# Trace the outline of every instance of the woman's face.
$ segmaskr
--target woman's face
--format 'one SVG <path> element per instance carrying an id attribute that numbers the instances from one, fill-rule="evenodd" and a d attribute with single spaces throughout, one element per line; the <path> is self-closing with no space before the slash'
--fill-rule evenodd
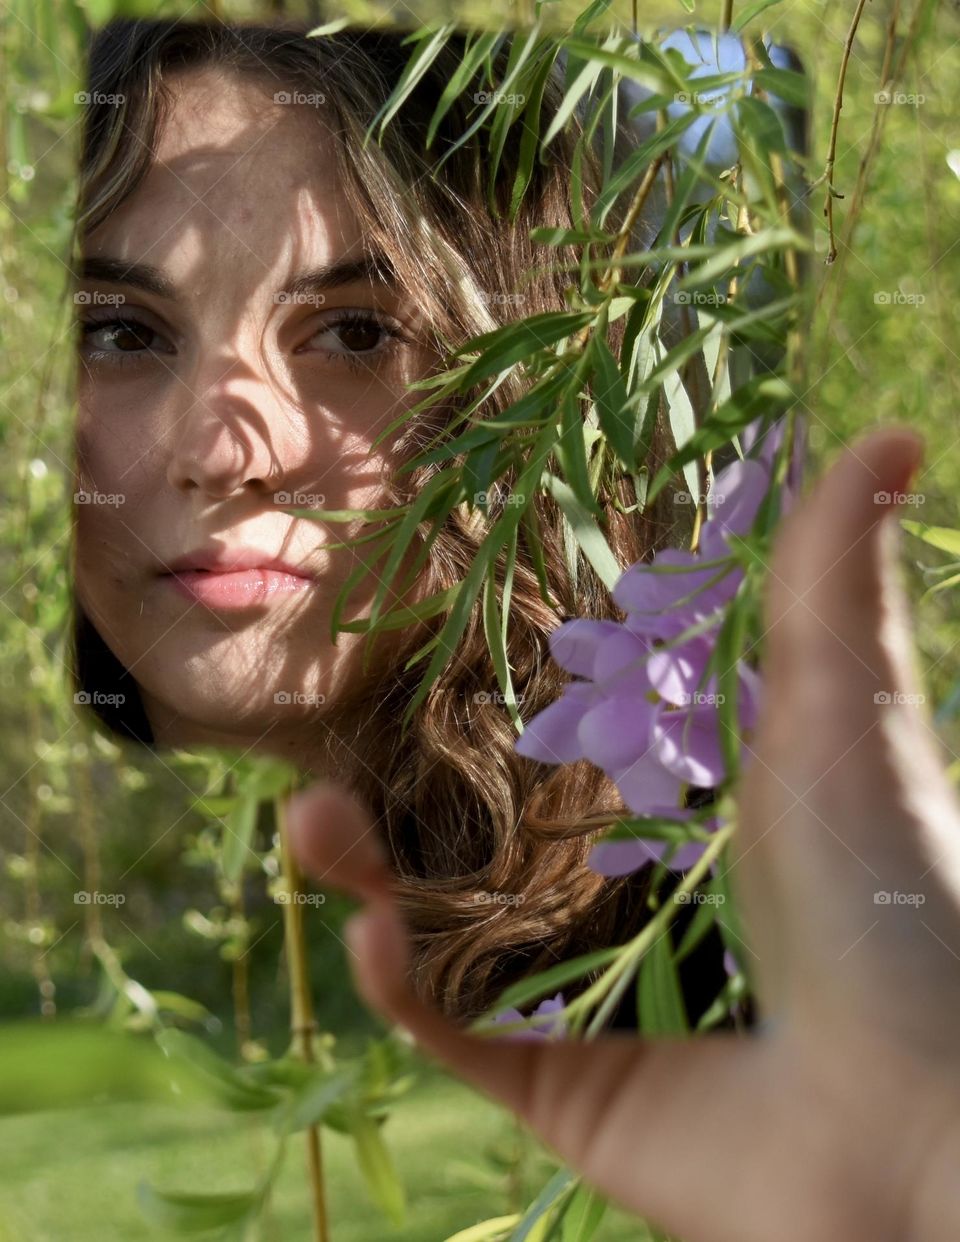
<path id="1" fill-rule="evenodd" d="M 353 551 L 327 549 L 359 528 L 290 516 L 282 507 L 376 508 L 390 459 L 389 443 L 367 452 L 379 432 L 419 398 L 404 389 L 434 363 L 414 296 L 356 270 L 335 270 L 361 258 L 362 235 L 338 184 L 333 145 L 320 110 L 308 102 L 275 102 L 269 85 L 204 70 L 174 78 L 175 100 L 149 172 L 137 189 L 87 240 L 79 310 L 84 324 L 79 367 L 78 480 L 77 587 L 79 600 L 109 647 L 137 681 L 157 742 L 259 745 L 283 753 L 296 753 L 304 720 L 317 718 L 358 672 L 363 636 L 343 632 L 332 645 L 329 621 L 338 590 L 356 563 Z M 367 595 L 355 597 L 347 616 L 362 615 Z"/>

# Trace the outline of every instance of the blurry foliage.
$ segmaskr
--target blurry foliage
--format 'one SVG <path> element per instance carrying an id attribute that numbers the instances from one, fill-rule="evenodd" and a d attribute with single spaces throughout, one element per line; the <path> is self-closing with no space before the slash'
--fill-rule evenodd
<path id="1" fill-rule="evenodd" d="M 159 1042 L 221 1106 L 270 1116 L 278 1158 L 288 1135 L 313 1122 L 352 1136 L 371 1193 L 388 1217 L 399 1218 L 403 1195 L 380 1142 L 380 1122 L 394 1097 L 411 1085 L 407 1051 L 393 1039 L 369 1040 L 374 1024 L 352 995 L 336 930 L 351 903 L 328 893 L 322 919 L 310 920 L 310 970 L 319 1027 L 345 1034 L 343 1057 L 329 1039 L 317 1039 L 315 1064 L 306 1066 L 288 1047 L 281 911 L 275 898 L 282 874 L 272 804 L 289 774 L 218 752 L 142 757 L 97 734 L 72 708 L 64 668 L 72 452 L 71 317 L 65 294 L 84 46 L 88 29 L 116 15 L 257 17 L 279 6 L 119 0 L 8 0 L 0 33 L 0 79 L 6 89 L 0 143 L 0 477 L 6 502 L 0 510 L 0 722 L 4 743 L 0 792 L 0 1016 L 76 1015 L 105 1042 L 69 1043 L 74 1026 L 63 1018 L 43 1024 L 43 1036 L 14 1024 L 0 1032 L 0 1108 L 11 1112 L 90 1100 L 106 1080 L 122 1100 L 160 1091 L 152 1040 L 126 1040 L 126 1054 L 108 1045 L 119 1030 L 157 1033 Z M 822 185 L 793 203 L 815 240 L 809 272 L 818 304 L 804 341 L 806 389 L 796 411 L 808 421 L 813 454 L 822 460 L 865 425 L 893 418 L 915 423 L 927 435 L 928 455 L 915 487 L 924 499 L 904 521 L 917 598 L 917 644 L 946 748 L 960 751 L 960 625 L 952 589 L 960 561 L 955 498 L 960 491 L 956 386 L 960 265 L 950 260 L 960 208 L 960 153 L 948 144 L 955 120 L 956 11 L 933 0 L 868 5 L 852 43 L 832 177 L 838 258 L 828 267 Z M 851 14 L 844 7 L 813 0 L 801 8 L 773 3 L 734 4 L 734 26 L 759 27 L 799 51 L 815 90 L 809 183 L 822 173 L 841 53 Z M 604 1208 L 563 1171 L 543 1176 L 543 1192 L 529 1209 L 488 1169 L 491 1210 L 504 1213 L 470 1238 L 587 1239 L 600 1224 Z M 487 27 L 533 18 L 535 5 L 375 5 L 346 0 L 338 5 L 288 5 L 286 12 L 313 20 L 462 22 Z M 265 1153 L 262 1181 L 240 1193 L 202 1202 L 146 1187 L 143 1208 L 169 1223 L 204 1213 L 240 1229 L 260 1211 L 275 1167 Z M 660 22 L 716 23 L 726 5 L 665 0 L 657 6 L 594 5 L 590 34 L 601 39 L 612 17 L 646 31 Z M 592 478 L 577 455 L 560 452 L 554 488 L 595 568 L 606 565 L 590 522 Z M 516 354 L 517 332 L 473 344 L 472 382 L 521 357 L 549 369 L 549 349 Z M 653 989 L 650 1011 L 669 1025 L 670 963 L 650 956 L 640 986 Z M 568 29 L 585 11 L 567 2 L 537 5 L 545 30 Z M 621 463 L 630 453 L 614 408 L 598 409 L 599 425 Z M 606 325 L 594 300 L 567 329 L 599 343 Z M 56 1096 L 21 1091 L 37 1063 L 69 1069 L 47 1084 Z M 510 1176 L 527 1148 L 522 1144 L 491 1163 Z M 123 893 L 123 904 L 83 903 L 78 893 Z M 468 488 L 486 492 L 493 464 L 488 455 Z M 610 369 L 601 344 L 586 348 L 584 365 Z M 543 979 L 513 993 L 510 1004 L 545 994 Z M 646 69 L 668 83 L 677 66 L 653 59 Z M 728 278 L 739 260 L 733 256 L 710 279 Z M 756 125 L 770 118 L 744 108 Z"/>

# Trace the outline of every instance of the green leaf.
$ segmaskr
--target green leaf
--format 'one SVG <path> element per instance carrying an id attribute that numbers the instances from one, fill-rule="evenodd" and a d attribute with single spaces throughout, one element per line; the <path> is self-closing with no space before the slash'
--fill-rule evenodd
<path id="1" fill-rule="evenodd" d="M 259 800 L 254 794 L 235 798 L 234 806 L 224 817 L 220 859 L 224 876 L 231 881 L 235 881 L 239 878 L 248 859 L 256 860 L 257 856 L 251 845 L 258 815 Z"/>
<path id="2" fill-rule="evenodd" d="M 623 465 L 630 471 L 636 468 L 637 413 L 626 410 L 628 397 L 626 387 L 619 366 L 602 334 L 596 331 L 591 338 L 589 348 L 589 361 L 594 367 L 596 379 L 593 391 L 600 427 Z"/>
<path id="3" fill-rule="evenodd" d="M 433 30 L 429 27 L 416 35 L 421 41 L 421 46 L 414 51 L 395 89 L 371 122 L 365 145 L 375 126 L 380 123 L 380 140 L 386 126 L 425 75 L 455 30 L 455 25 L 450 23 Z"/>
<path id="4" fill-rule="evenodd" d="M 489 1219 L 467 1228 L 449 1237 L 445 1242 L 503 1242 L 509 1233 L 519 1222 L 521 1217 L 517 1214 Z"/>
<path id="5" fill-rule="evenodd" d="M 161 1191 L 142 1181 L 138 1184 L 138 1197 L 141 1208 L 150 1220 L 161 1227 L 181 1233 L 200 1233 L 213 1228 L 251 1219 L 263 1203 L 263 1194 L 261 1190 L 233 1193 L 196 1193 Z"/>
<path id="6" fill-rule="evenodd" d="M 182 1099 L 210 1102 L 207 1080 L 193 1071 L 173 1076 L 169 1062 L 152 1038 L 126 1033 L 66 1016 L 53 1023 L 40 1020 L 9 1022 L 0 1027 L 0 1115 L 55 1108 L 72 1108 L 116 1100 L 170 1100 L 174 1077 Z"/>
<path id="7" fill-rule="evenodd" d="M 584 1185 L 579 1185 L 567 1205 L 563 1213 L 559 1242 L 591 1242 L 606 1212 L 608 1206 L 606 1200 L 595 1191 Z"/>
<path id="8" fill-rule="evenodd" d="M 430 122 L 424 142 L 425 148 L 430 148 L 442 120 L 454 102 L 467 88 L 477 70 L 489 54 L 495 55 L 505 36 L 498 31 L 485 31 L 477 33 L 475 40 L 465 47 L 463 59 L 442 93 Z"/>
<path id="9" fill-rule="evenodd" d="M 688 1032 L 689 1026 L 677 969 L 673 957 L 669 930 L 656 939 L 644 955 L 638 980 L 638 1006 L 641 1029 L 645 1035 L 674 1035 Z"/>
<path id="10" fill-rule="evenodd" d="M 156 1035 L 156 1042 L 169 1057 L 189 1067 L 207 1084 L 221 1103 L 228 1108 L 241 1111 L 271 1109 L 284 1098 L 279 1092 L 257 1083 L 248 1078 L 199 1039 L 180 1030 L 169 1028 Z"/>
<path id="11" fill-rule="evenodd" d="M 343 1102 L 344 1098 L 356 1085 L 357 1075 L 354 1066 L 329 1073 L 313 1071 L 311 1077 L 305 1081 L 277 1112 L 274 1121 L 275 1128 L 279 1134 L 287 1134 L 325 1123 L 332 1106 Z"/>
<path id="12" fill-rule="evenodd" d="M 404 1189 L 383 1141 L 379 1125 L 361 1112 L 354 1112 L 350 1119 L 350 1131 L 354 1141 L 358 1164 L 372 1198 L 396 1227 L 402 1226 L 405 1218 L 406 1206 Z"/>
<path id="13" fill-rule="evenodd" d="M 951 528 L 929 525 L 925 523 L 910 519 L 901 519 L 901 525 L 907 532 L 916 536 L 931 546 L 955 556 L 960 556 L 960 530 Z"/>
<path id="14" fill-rule="evenodd" d="M 464 378 L 464 386 L 468 387 L 491 375 L 514 366 L 519 361 L 532 358 L 538 352 L 563 340 L 591 323 L 594 318 L 593 311 L 551 312 L 531 316 L 471 339 L 458 349 L 457 354 L 479 351 L 480 355 L 471 365 Z"/>
<path id="15" fill-rule="evenodd" d="M 781 3 L 781 0 L 754 0 L 737 13 L 731 25 L 731 30 L 737 33 L 762 12 L 776 4 Z"/>
<path id="16" fill-rule="evenodd" d="M 546 1213 L 556 1206 L 561 1198 L 569 1193 L 574 1176 L 570 1170 L 563 1168 L 557 1171 L 527 1210 L 516 1229 L 510 1236 L 510 1242 L 533 1242 L 534 1230 Z"/>
<path id="17" fill-rule="evenodd" d="M 544 477 L 545 485 L 560 507 L 572 529 L 578 545 L 606 587 L 611 590 L 623 572 L 600 529 L 588 511 L 582 506 L 570 487 L 554 475 L 547 473 Z"/>
<path id="18" fill-rule="evenodd" d="M 587 953 L 557 964 L 529 978 L 523 979 L 512 985 L 503 992 L 494 1007 L 477 1022 L 481 1023 L 488 1022 L 490 1018 L 509 1008 L 521 1008 L 527 1004 L 559 991 L 565 983 L 581 978 L 590 972 L 610 963 L 620 953 L 620 946 L 615 946 Z"/>
<path id="19" fill-rule="evenodd" d="M 580 398 L 575 388 L 571 386 L 562 396 L 560 407 L 561 432 L 553 449 L 565 475 L 567 483 L 581 507 L 595 518 L 602 518 L 602 511 L 591 488 L 585 442 L 585 422 L 580 410 Z"/>
<path id="20" fill-rule="evenodd" d="M 681 446 L 659 470 L 648 490 L 648 504 L 654 498 L 679 469 L 702 458 L 706 452 L 721 448 L 755 419 L 770 411 L 774 418 L 783 412 L 783 407 L 794 397 L 785 380 L 777 376 L 761 375 L 750 380 L 735 391 L 721 407 L 707 417 L 686 443 Z"/>

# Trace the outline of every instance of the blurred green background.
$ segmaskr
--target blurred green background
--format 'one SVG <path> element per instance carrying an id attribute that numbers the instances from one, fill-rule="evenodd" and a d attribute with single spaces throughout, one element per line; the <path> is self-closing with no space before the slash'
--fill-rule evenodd
<path id="1" fill-rule="evenodd" d="M 197 803 L 230 769 L 230 757 L 142 756 L 93 734 L 73 710 L 62 671 L 71 484 L 70 318 L 64 298 L 66 245 L 78 131 L 72 93 L 80 88 L 86 22 L 137 9 L 108 1 L 12 0 L 3 14 L 0 79 L 7 82 L 0 175 L 0 471 L 4 500 L 0 518 L 0 1019 L 84 1008 L 106 1015 L 127 981 L 183 995 L 184 1020 L 201 1004 L 197 1026 L 228 1057 L 236 1054 L 235 1005 L 238 985 L 250 993 L 247 1057 L 278 1055 L 287 1044 L 287 995 L 280 914 L 259 874 L 247 874 L 240 892 L 218 890 L 215 878 L 216 833 Z M 808 277 L 818 285 L 818 305 L 809 329 L 807 389 L 803 401 L 816 466 L 864 427 L 888 420 L 905 420 L 923 430 L 929 448 L 915 488 L 924 498 L 906 516 L 936 525 L 955 527 L 960 480 L 956 355 L 960 298 L 960 136 L 956 91 L 960 14 L 954 4 L 872 2 L 854 41 L 840 122 L 835 173 L 839 258 L 825 267 L 824 184 L 815 185 L 806 200 L 818 246 Z M 246 1121 L 152 1105 L 114 1104 L 84 1111 L 43 1112 L 0 1120 L 0 1240 L 160 1237 L 143 1221 L 134 1196 L 138 1179 L 174 1186 L 245 1189 L 258 1168 L 258 1134 Z M 522 1209 L 547 1178 L 553 1165 L 499 1109 L 429 1068 L 386 1126 L 413 1208 L 408 1226 L 396 1231 L 368 1204 L 347 1142 L 334 1135 L 326 1142 L 334 1235 L 341 1242 L 394 1238 L 434 1242 L 478 1220 Z M 756 23 L 798 50 L 815 85 L 810 181 L 823 172 L 840 61 L 852 6 L 794 0 L 762 6 Z M 308 911 L 310 958 L 318 1020 L 349 1051 L 378 1028 L 353 995 L 337 930 L 350 904 L 330 893 L 324 905 Z M 952 591 L 917 603 L 915 639 L 947 762 L 960 765 L 960 623 Z M 308 1208 L 300 1152 L 287 1159 L 273 1213 L 279 1237 L 305 1237 Z M 86 910 L 73 896 L 88 885 L 92 864 L 99 868 L 99 888 L 126 893 L 123 907 L 100 907 L 101 954 Z M 721 5 L 678 1 L 643 10 L 643 22 L 716 22 Z M 925 589 L 924 568 L 946 562 L 947 556 L 905 535 L 904 556 L 915 600 Z M 878 99 L 886 54 L 906 49 L 904 71 L 888 100 Z M 600 1238 L 643 1239 L 643 1227 L 611 1212 Z M 139 11 L 209 15 L 205 5 L 167 4 Z M 230 5 L 216 8 L 224 16 L 254 17 L 262 8 Z M 387 9 L 341 7 L 322 13 L 387 14 Z M 870 173 L 862 193 L 855 192 L 864 158 Z M 269 823 L 264 822 L 258 845 L 269 852 Z"/>

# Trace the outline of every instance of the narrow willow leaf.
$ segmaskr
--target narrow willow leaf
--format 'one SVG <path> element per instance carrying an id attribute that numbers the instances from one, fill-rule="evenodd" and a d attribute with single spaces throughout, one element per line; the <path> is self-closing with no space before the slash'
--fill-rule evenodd
<path id="1" fill-rule="evenodd" d="M 497 1014 L 509 1008 L 521 1008 L 550 994 L 554 994 L 569 982 L 580 979 L 589 973 L 612 962 L 620 952 L 619 945 L 584 954 L 570 960 L 561 962 L 534 976 L 521 980 L 507 988 L 500 996 L 495 1006 L 479 1022 L 484 1023 Z"/>
<path id="2" fill-rule="evenodd" d="M 602 511 L 591 488 L 585 440 L 585 424 L 580 409 L 580 398 L 575 388 L 571 387 L 564 394 L 560 402 L 561 432 L 555 444 L 555 453 L 561 465 L 568 484 L 582 508 L 596 519 L 602 518 Z"/>
<path id="3" fill-rule="evenodd" d="M 676 966 L 673 959 L 673 952 L 669 930 L 656 939 L 643 957 L 637 985 L 638 1014 L 641 1031 L 646 1035 L 660 1036 L 682 1034 L 690 1029 Z"/>
<path id="4" fill-rule="evenodd" d="M 354 1111 L 350 1117 L 350 1130 L 354 1142 L 358 1165 L 372 1198 L 394 1225 L 398 1227 L 404 1223 L 406 1208 L 404 1189 L 382 1137 L 380 1126 L 362 1111 Z"/>
<path id="5" fill-rule="evenodd" d="M 696 949 L 717 921 L 719 911 L 723 903 L 715 899 L 724 895 L 716 894 L 712 878 L 700 886 L 700 891 L 715 900 L 701 902 L 697 907 L 694 916 L 690 921 L 674 956 L 674 961 L 678 966 Z"/>
<path id="6" fill-rule="evenodd" d="M 490 573 L 485 581 L 483 615 L 484 631 L 493 666 L 508 710 L 516 725 L 520 723 L 509 665 L 504 631 L 497 603 L 495 574 Z"/>
<path id="7" fill-rule="evenodd" d="M 599 527 L 590 514 L 580 503 L 570 487 L 562 480 L 548 473 L 544 477 L 545 486 L 557 502 L 571 526 L 578 545 L 604 585 L 611 590 L 623 572 Z"/>
<path id="8" fill-rule="evenodd" d="M 595 61 L 587 61 L 581 68 L 566 93 L 550 125 L 543 136 L 541 144 L 543 150 L 560 133 L 574 112 L 580 100 L 592 90 L 597 80 L 604 69 L 603 65 Z"/>
<path id="9" fill-rule="evenodd" d="M 546 55 L 531 85 L 528 99 L 520 120 L 521 136 L 518 163 L 510 200 L 509 219 L 515 221 L 525 193 L 530 181 L 535 163 L 538 157 L 538 137 L 541 127 L 540 117 L 544 92 L 554 67 L 554 55 Z M 489 184 L 493 193 L 493 178 Z"/>
<path id="10" fill-rule="evenodd" d="M 328 1114 L 334 1105 L 343 1102 L 344 1098 L 356 1086 L 356 1073 L 353 1067 L 319 1075 L 315 1071 L 310 1080 L 300 1086 L 276 1113 L 274 1119 L 274 1129 L 281 1135 L 293 1133 L 315 1125 L 325 1124 Z"/>
<path id="11" fill-rule="evenodd" d="M 579 1185 L 565 1207 L 562 1218 L 559 1242 L 592 1242 L 607 1210 L 607 1201 L 595 1191 L 584 1185 Z"/>
<path id="12" fill-rule="evenodd" d="M 442 93 L 430 122 L 424 142 L 426 149 L 431 147 L 440 124 L 452 105 L 455 99 L 465 91 L 480 66 L 489 55 L 495 54 L 504 41 L 504 35 L 496 31 L 477 32 L 475 40 L 465 47 L 463 59 Z"/>
<path id="13" fill-rule="evenodd" d="M 492 93 L 495 102 L 490 127 L 489 159 L 487 180 L 490 209 L 496 215 L 494 195 L 495 183 L 509 127 L 523 108 L 522 104 L 507 102 L 504 97 L 513 95 L 528 99 L 536 93 L 533 84 L 544 66 L 535 62 L 529 66 L 525 64 L 535 51 L 552 66 L 557 47 L 550 48 L 540 42 L 538 25 L 536 22 L 524 40 L 520 31 L 513 32 L 503 81 Z"/>
<path id="14" fill-rule="evenodd" d="M 517 1214 L 489 1219 L 460 1231 L 446 1239 L 446 1242 L 505 1242 L 510 1232 L 519 1222 L 521 1217 Z"/>
<path id="15" fill-rule="evenodd" d="M 535 1235 L 534 1231 L 548 1212 L 555 1208 L 562 1200 L 572 1192 L 574 1176 L 570 1170 L 562 1168 L 555 1173 L 524 1214 L 518 1226 L 510 1236 L 509 1242 L 534 1242 Z"/>
<path id="16" fill-rule="evenodd" d="M 956 556 L 960 556 L 960 530 L 951 528 L 930 525 L 911 519 L 902 519 L 901 524 L 907 532 L 914 535 L 931 546 Z"/>
<path id="17" fill-rule="evenodd" d="M 428 480 L 407 511 L 394 536 L 367 619 L 372 627 L 376 622 L 387 594 L 391 587 L 409 546 L 416 535 L 418 528 L 432 507 L 434 500 L 442 498 L 444 516 L 453 508 L 454 494 L 459 484 L 450 471 L 442 471 Z"/>
<path id="18" fill-rule="evenodd" d="M 421 46 L 414 52 L 393 92 L 372 120 L 364 142 L 365 147 L 374 128 L 379 122 L 381 141 L 386 126 L 428 71 L 454 32 L 455 24 L 444 24 L 432 31 L 428 28 L 416 35 L 421 41 Z"/>
<path id="19" fill-rule="evenodd" d="M 256 796 L 247 795 L 236 799 L 234 805 L 223 820 L 220 857 L 221 868 L 226 879 L 230 881 L 238 880 L 248 860 L 256 860 L 257 856 L 251 848 L 251 843 L 256 825 L 259 801 Z"/>
<path id="20" fill-rule="evenodd" d="M 0 1029 L 0 1116 L 44 1109 L 76 1108 L 110 1101 L 154 1099 L 169 1102 L 172 1097 L 172 1081 L 176 1081 L 180 1101 L 211 1103 L 209 1078 L 188 1065 L 174 1074 L 169 1061 L 152 1038 L 131 1034 L 67 1016 L 52 1023 L 46 1020 L 7 1021 Z"/>
<path id="21" fill-rule="evenodd" d="M 713 248 L 712 253 L 700 265 L 691 265 L 689 275 L 678 283 L 678 290 L 686 290 L 713 283 L 722 277 L 730 277 L 743 260 L 770 252 L 787 249 L 808 250 L 809 246 L 805 238 L 786 226 L 772 226 L 737 240 L 719 249 Z M 704 247 L 697 247 L 698 252 Z"/>
<path id="22" fill-rule="evenodd" d="M 718 710 L 720 741 L 728 779 L 734 779 L 740 767 L 741 734 L 739 716 L 739 667 L 744 645 L 748 612 L 743 594 L 739 593 L 728 607 L 712 656 L 717 677 Z"/>
<path id="23" fill-rule="evenodd" d="M 623 161 L 617 172 L 603 188 L 591 211 L 591 221 L 602 227 L 613 205 L 626 188 L 634 188 L 638 179 L 652 162 L 667 151 L 697 118 L 697 112 L 691 111 L 672 121 L 644 142 Z"/>
<path id="24" fill-rule="evenodd" d="M 678 369 L 664 377 L 662 388 L 663 395 L 668 411 L 669 424 L 678 455 L 693 439 L 696 433 L 697 417 Z M 689 495 L 694 497 L 698 495 L 700 488 L 697 461 L 689 460 L 681 466 Z"/>
<path id="25" fill-rule="evenodd" d="M 808 109 L 810 101 L 810 83 L 805 75 L 795 71 L 772 66 L 768 66 L 756 72 L 753 76 L 753 82 L 759 87 L 794 107 Z"/>
<path id="26" fill-rule="evenodd" d="M 480 356 L 473 362 L 464 378 L 466 387 L 534 355 L 538 351 L 557 343 L 590 324 L 594 317 L 593 311 L 559 312 L 551 311 L 529 317 L 503 326 L 473 339 L 459 348 L 461 352 L 480 351 Z"/>
<path id="27" fill-rule="evenodd" d="M 376 624 L 378 630 L 387 630 L 402 629 L 443 612 L 452 604 L 457 588 L 453 587 L 435 594 L 415 605 L 395 608 L 381 615 Z M 369 620 L 361 618 L 357 620 L 343 623 L 339 628 L 346 632 L 366 633 L 372 628 Z"/>
<path id="28" fill-rule="evenodd" d="M 782 2 L 782 0 L 752 0 L 752 2 L 744 6 L 736 15 L 731 27 L 734 32 L 739 32 L 761 13 L 772 6 Z"/>
<path id="29" fill-rule="evenodd" d="M 263 1203 L 263 1192 L 259 1189 L 249 1192 L 227 1193 L 195 1193 L 164 1191 L 155 1188 L 144 1182 L 140 1182 L 137 1191 L 139 1203 L 145 1215 L 158 1226 L 182 1233 L 194 1233 L 207 1231 L 213 1228 L 252 1219 Z"/>
<path id="30" fill-rule="evenodd" d="M 596 331 L 591 337 L 588 349 L 589 359 L 593 366 L 596 379 L 593 392 L 600 426 L 621 463 L 630 471 L 636 468 L 637 413 L 626 411 L 628 394 L 620 369 L 602 333 Z"/>
<path id="31" fill-rule="evenodd" d="M 283 1098 L 278 1092 L 251 1080 L 198 1038 L 176 1028 L 168 1028 L 157 1034 L 156 1042 L 164 1052 L 176 1062 L 184 1064 L 206 1081 L 220 1102 L 230 1109 L 242 1111 L 260 1111 L 274 1108 Z"/>
<path id="32" fill-rule="evenodd" d="M 727 402 L 707 418 L 686 444 L 682 446 L 658 472 L 649 488 L 648 500 L 652 500 L 678 470 L 702 457 L 706 452 L 722 447 L 755 419 L 769 413 L 776 419 L 794 395 L 784 379 L 776 376 L 760 375 L 744 384 L 732 394 Z"/>

